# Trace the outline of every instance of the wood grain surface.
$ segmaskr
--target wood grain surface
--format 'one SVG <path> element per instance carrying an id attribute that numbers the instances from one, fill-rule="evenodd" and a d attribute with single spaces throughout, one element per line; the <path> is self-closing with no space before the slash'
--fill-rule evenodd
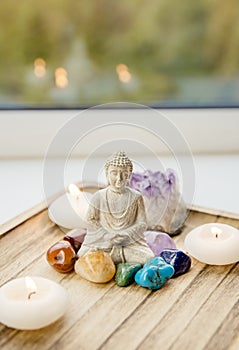
<path id="1" fill-rule="evenodd" d="M 194 260 L 191 270 L 186 274 L 170 281 L 160 290 L 152 292 L 134 284 L 126 288 L 118 287 L 113 281 L 101 285 L 88 282 L 82 279 L 73 272 L 68 274 L 61 274 L 52 269 L 46 261 L 45 256 L 47 249 L 64 236 L 63 232 L 48 219 L 47 209 L 39 213 L 0 237 L 0 284 L 2 285 L 13 278 L 29 276 L 40 276 L 54 280 L 66 288 L 69 296 L 69 306 L 65 316 L 53 324 L 40 330 L 30 331 L 19 331 L 0 325 L 0 349 L 8 350 L 31 349 L 61 349 L 65 350 L 122 349 L 126 350 L 137 349 L 143 350 L 154 349 L 180 349 L 197 350 L 201 349 L 234 350 L 239 349 L 239 263 L 225 266 L 210 266 Z M 178 248 L 183 248 L 184 237 L 193 228 L 204 223 L 215 222 L 227 223 L 239 229 L 239 221 L 235 219 L 193 211 L 191 211 L 182 233 L 174 239 Z"/>

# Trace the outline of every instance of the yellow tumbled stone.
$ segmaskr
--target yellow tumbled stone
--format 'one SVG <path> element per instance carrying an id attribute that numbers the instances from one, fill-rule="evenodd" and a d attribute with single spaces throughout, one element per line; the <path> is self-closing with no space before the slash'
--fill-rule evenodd
<path id="1" fill-rule="evenodd" d="M 100 250 L 95 251 L 90 251 L 85 254 L 79 258 L 75 264 L 75 272 L 85 279 L 92 282 L 99 283 L 105 283 L 109 281 L 115 276 L 116 268 L 109 254 L 105 252 Z"/>

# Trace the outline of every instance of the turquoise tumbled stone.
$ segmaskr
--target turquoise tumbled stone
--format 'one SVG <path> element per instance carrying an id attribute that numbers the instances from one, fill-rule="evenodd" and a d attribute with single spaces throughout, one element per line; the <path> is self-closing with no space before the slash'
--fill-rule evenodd
<path id="1" fill-rule="evenodd" d="M 143 268 L 138 271 L 135 276 L 135 282 L 141 286 L 153 290 L 157 290 L 161 288 L 173 275 L 174 273 L 174 269 L 171 265 L 166 263 L 161 257 L 155 257 L 144 264 Z"/>
<path id="2" fill-rule="evenodd" d="M 115 281 L 118 286 L 123 286 L 121 287 L 127 286 L 133 283 L 134 281 L 134 277 L 137 271 L 142 268 L 142 265 L 141 264 L 127 263 L 121 263 L 117 265 L 117 269 L 115 277 Z"/>
<path id="3" fill-rule="evenodd" d="M 151 259 L 144 264 L 144 267 L 151 266 L 153 266 L 164 267 L 166 264 L 165 260 L 161 257 L 155 257 Z"/>

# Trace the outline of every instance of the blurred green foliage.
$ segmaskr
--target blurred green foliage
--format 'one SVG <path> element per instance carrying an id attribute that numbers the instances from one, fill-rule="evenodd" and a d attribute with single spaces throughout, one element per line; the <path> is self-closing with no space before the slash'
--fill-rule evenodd
<path id="1" fill-rule="evenodd" d="M 0 2 L 0 105 L 57 106 L 72 106 L 89 105 L 123 100 L 149 104 L 159 104 L 166 101 L 195 104 L 214 103 L 239 103 L 239 98 L 235 92 L 238 83 L 239 67 L 239 0 L 180 0 L 130 0 L 95 0 L 89 2 L 81 0 L 50 0 L 37 2 L 33 0 L 9 0 Z M 67 73 L 67 84 L 63 88 L 56 85 L 55 69 L 63 66 Z M 34 73 L 34 60 L 39 57 L 46 61 L 46 73 L 38 78 Z M 128 65 L 128 82 L 121 81 L 115 69 L 121 63 Z"/>

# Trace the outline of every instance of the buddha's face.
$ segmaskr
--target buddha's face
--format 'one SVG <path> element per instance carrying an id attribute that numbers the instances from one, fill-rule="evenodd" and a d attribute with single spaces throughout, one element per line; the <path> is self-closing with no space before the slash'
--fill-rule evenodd
<path id="1" fill-rule="evenodd" d="M 123 167 L 113 166 L 109 166 L 108 170 L 108 174 L 107 178 L 110 185 L 113 189 L 117 191 L 121 191 L 127 186 L 129 177 L 130 177 L 130 172 L 129 167 Z"/>

